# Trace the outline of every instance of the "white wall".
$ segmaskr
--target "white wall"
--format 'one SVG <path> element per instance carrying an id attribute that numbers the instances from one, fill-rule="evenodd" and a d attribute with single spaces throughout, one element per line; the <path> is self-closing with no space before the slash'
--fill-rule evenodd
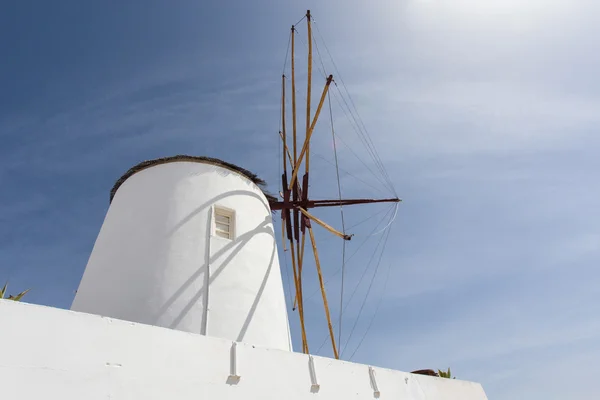
<path id="1" fill-rule="evenodd" d="M 117 191 L 100 231 L 72 306 L 73 310 L 245 342 L 272 348 L 292 350 L 283 288 L 270 209 L 262 191 L 246 177 L 223 167 L 201 162 L 179 161 L 154 166 L 136 173 L 125 181 Z M 214 204 L 235 210 L 235 240 L 228 240 L 214 235 L 212 219 Z"/>
<path id="2" fill-rule="evenodd" d="M 376 399 L 367 366 L 318 357 L 314 357 L 315 375 L 319 388 L 312 387 L 308 355 L 261 348 L 243 344 L 237 345 L 237 372 L 240 381 L 229 378 L 231 341 L 64 310 L 0 300 L 0 386 L 4 398 L 24 400 L 53 399 L 69 400 L 172 399 L 182 400 L 215 399 L 253 400 L 276 399 L 297 400 L 304 399 Z M 416 375 L 374 367 L 375 382 L 381 399 L 410 400 L 486 400 L 486 395 L 479 384 L 462 381 Z"/>

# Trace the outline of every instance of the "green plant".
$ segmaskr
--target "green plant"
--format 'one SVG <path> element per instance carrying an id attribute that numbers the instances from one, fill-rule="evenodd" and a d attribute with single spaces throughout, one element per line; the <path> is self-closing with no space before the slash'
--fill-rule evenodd
<path id="1" fill-rule="evenodd" d="M 447 371 L 438 370 L 438 376 L 444 378 L 453 379 L 457 379 L 454 377 L 452 377 L 451 371 L 449 367 Z"/>
<path id="2" fill-rule="evenodd" d="M 28 293 L 30 289 L 28 289 L 20 293 L 15 296 L 11 295 L 7 298 L 7 300 L 20 301 L 24 295 Z M 0 299 L 4 299 L 5 297 L 7 286 L 7 282 L 1 290 L 0 288 Z"/>

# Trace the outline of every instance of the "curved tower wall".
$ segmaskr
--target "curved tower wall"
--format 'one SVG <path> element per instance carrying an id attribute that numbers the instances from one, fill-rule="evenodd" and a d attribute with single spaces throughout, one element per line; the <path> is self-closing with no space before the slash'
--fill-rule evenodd
<path id="1" fill-rule="evenodd" d="M 95 244 L 71 309 L 136 322 L 244 342 L 271 348 L 291 350 L 288 320 L 270 208 L 262 190 L 245 176 L 224 166 L 203 162 L 178 161 L 151 166 L 128 177 L 115 194 Z M 230 213 L 232 239 L 217 236 L 215 215 L 224 211 Z"/>

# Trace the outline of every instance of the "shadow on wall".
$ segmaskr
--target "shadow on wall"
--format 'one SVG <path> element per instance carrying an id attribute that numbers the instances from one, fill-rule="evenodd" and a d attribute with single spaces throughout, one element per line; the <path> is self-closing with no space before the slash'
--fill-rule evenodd
<path id="1" fill-rule="evenodd" d="M 269 262 L 269 265 L 262 280 L 261 285 L 254 300 L 252 305 L 244 322 L 236 340 L 238 342 L 242 342 L 248 328 L 249 324 L 253 317 L 257 307 L 258 303 L 260 300 L 264 291 L 271 269 L 272 269 L 275 252 L 276 244 L 274 243 L 272 251 Z M 276 240 L 273 238 L 274 242 Z"/>
<path id="2" fill-rule="evenodd" d="M 261 197 L 254 192 L 238 190 L 217 196 L 201 205 L 180 221 L 167 235 L 172 235 L 196 215 L 218 201 L 232 195 L 248 195 L 259 199 L 270 213 L 265 220 L 251 230 L 239 236 L 209 257 L 209 241 L 207 241 L 207 258 L 204 264 L 186 280 L 162 306 L 155 317 L 156 324 L 168 309 L 173 305 L 189 286 L 193 284 L 208 268 L 214 262 L 227 252 L 234 249 L 221 263 L 220 267 L 211 274 L 208 280 L 190 300 L 168 327 L 173 328 L 177 327 L 198 300 L 203 296 L 207 296 L 206 287 L 213 283 L 229 263 L 244 247 L 252 238 L 261 233 L 266 233 L 272 237 L 273 245 L 268 267 L 259 290 L 238 336 L 238 341 L 242 340 L 244 336 L 264 290 L 269 275 L 271 271 L 275 255 L 276 244 L 273 230 L 271 226 L 270 210 Z M 212 220 L 209 217 L 207 225 L 207 237 L 210 237 Z M 204 334 L 206 327 L 206 315 L 203 315 L 202 328 Z"/>
<path id="3" fill-rule="evenodd" d="M 262 233 L 268 233 L 273 239 L 273 248 L 270 260 L 270 265 L 261 285 L 260 291 L 256 296 L 261 296 L 271 268 L 275 253 L 275 241 L 273 229 L 265 226 L 270 222 L 268 216 L 264 222 L 259 225 L 254 229 L 240 236 L 210 257 L 208 264 L 202 265 L 165 304 L 172 304 L 183 292 L 188 287 L 213 263 L 225 252 L 234 247 L 236 248 L 223 260 L 219 268 L 210 274 L 208 282 L 209 287 L 214 281 L 224 270 L 231 260 L 243 249 L 244 245 L 256 235 Z M 180 323 L 197 301 L 205 294 L 206 283 L 191 299 L 169 326 L 172 330 Z M 252 313 L 255 310 L 258 299 L 255 299 L 253 306 Z M 168 307 L 163 306 L 162 312 L 166 311 Z M 205 326 L 205 320 L 202 325 Z"/>
<path id="4" fill-rule="evenodd" d="M 211 206 L 217 202 L 228 197 L 236 195 L 241 195 L 253 197 L 259 200 L 263 205 L 269 214 L 270 216 L 271 210 L 270 208 L 259 195 L 254 192 L 242 190 L 236 190 L 223 194 L 219 195 L 207 201 L 198 207 L 174 226 L 167 235 L 169 237 L 171 236 L 184 225 L 188 222 L 195 216 L 201 212 L 205 209 Z"/>

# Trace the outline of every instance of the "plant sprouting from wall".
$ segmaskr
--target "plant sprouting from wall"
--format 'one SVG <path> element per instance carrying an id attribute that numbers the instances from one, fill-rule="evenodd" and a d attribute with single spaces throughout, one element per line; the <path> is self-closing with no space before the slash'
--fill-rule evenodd
<path id="1" fill-rule="evenodd" d="M 443 378 L 454 379 L 456 378 L 454 377 L 452 377 L 451 371 L 449 367 L 447 371 L 439 370 L 438 371 L 438 376 Z"/>
<path id="2" fill-rule="evenodd" d="M 24 295 L 28 293 L 30 289 L 28 289 L 16 295 L 9 295 L 7 299 L 7 300 L 20 301 Z M 7 285 L 7 282 L 0 290 L 0 299 L 5 299 L 6 292 L 8 283 Z"/>

